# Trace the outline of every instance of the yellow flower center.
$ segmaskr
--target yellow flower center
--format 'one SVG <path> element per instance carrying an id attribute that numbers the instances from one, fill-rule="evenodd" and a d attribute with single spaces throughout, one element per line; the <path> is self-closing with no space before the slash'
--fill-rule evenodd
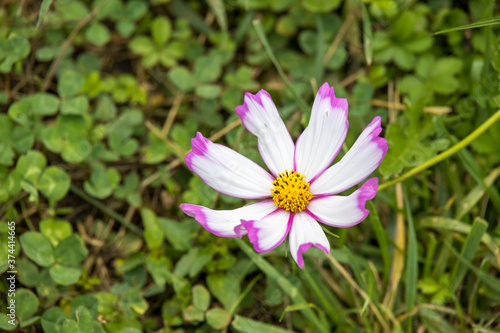
<path id="1" fill-rule="evenodd" d="M 279 173 L 275 181 L 271 184 L 275 185 L 271 190 L 275 205 L 293 213 L 304 210 L 307 203 L 309 202 L 313 195 L 309 190 L 309 183 L 304 180 L 305 176 L 292 169 L 291 172 L 285 171 L 285 173 Z"/>

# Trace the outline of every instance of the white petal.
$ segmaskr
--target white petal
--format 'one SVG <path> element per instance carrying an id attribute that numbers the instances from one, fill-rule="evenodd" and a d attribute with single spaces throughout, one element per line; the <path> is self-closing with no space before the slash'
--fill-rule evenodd
<path id="1" fill-rule="evenodd" d="M 244 104 L 235 108 L 237 113 L 241 119 L 244 126 L 253 134 L 258 137 L 258 147 L 263 160 L 274 175 L 277 176 L 277 174 L 293 168 L 294 144 L 289 133 L 278 112 L 269 94 L 265 90 L 260 90 L 257 94 L 253 95 L 249 93 L 245 93 Z"/>
<path id="2" fill-rule="evenodd" d="M 290 251 L 293 258 L 302 269 L 304 265 L 303 252 L 307 251 L 312 245 L 328 253 L 330 250 L 330 245 L 328 240 L 321 227 L 317 221 L 306 212 L 301 212 L 294 215 L 289 237 L 289 241 Z"/>
<path id="3" fill-rule="evenodd" d="M 320 88 L 315 98 L 309 123 L 307 127 L 297 140 L 295 151 L 295 170 L 305 175 L 307 181 L 311 182 L 330 165 L 337 155 L 343 144 L 348 130 L 348 123 L 347 119 L 348 105 L 347 100 L 343 98 L 336 98 L 334 92 L 334 88 L 325 83 Z"/>
<path id="4" fill-rule="evenodd" d="M 369 212 L 365 207 L 366 201 L 372 199 L 376 195 L 378 187 L 378 178 L 373 178 L 368 180 L 358 189 L 349 196 L 331 196 L 315 198 L 310 201 L 307 206 L 307 211 L 319 221 L 328 225 L 336 227 L 350 227 L 359 223 L 365 219 Z"/>
<path id="5" fill-rule="evenodd" d="M 291 221 L 291 212 L 281 209 L 279 209 L 274 212 L 259 220 L 242 220 L 242 225 L 246 228 L 250 242 L 254 245 L 255 250 L 258 252 L 266 252 L 271 250 L 281 244 L 286 237 L 290 229 Z"/>
<path id="6" fill-rule="evenodd" d="M 372 121 L 363 131 L 347 154 L 337 163 L 330 167 L 317 178 L 310 186 L 310 191 L 315 195 L 322 195 L 339 193 L 359 183 L 367 177 L 378 167 L 385 155 L 388 147 L 386 140 L 378 136 L 382 129 L 380 126 L 381 118 L 377 116 Z"/>
<path id="7" fill-rule="evenodd" d="M 242 219 L 260 219 L 278 209 L 272 200 L 267 200 L 232 210 L 213 210 L 202 206 L 189 204 L 181 204 L 180 207 L 186 214 L 194 218 L 208 231 L 218 236 L 225 237 L 230 237 L 243 236 L 234 229 L 240 225 Z"/>
<path id="8" fill-rule="evenodd" d="M 233 150 L 222 145 L 213 143 L 198 132 L 196 138 L 191 139 L 192 147 L 192 152 L 188 153 L 185 158 L 187 166 L 202 179 L 205 183 L 221 193 L 235 197 L 251 199 L 266 198 L 271 196 L 272 183 L 274 179 L 271 175 L 256 163 L 238 153 Z"/>

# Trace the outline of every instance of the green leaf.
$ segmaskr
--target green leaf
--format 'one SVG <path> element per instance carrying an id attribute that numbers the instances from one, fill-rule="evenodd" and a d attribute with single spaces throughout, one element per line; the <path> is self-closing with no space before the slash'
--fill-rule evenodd
<path id="1" fill-rule="evenodd" d="M 72 234 L 72 229 L 71 224 L 67 221 L 61 219 L 53 218 L 48 218 L 40 221 L 40 231 L 43 235 L 47 237 L 53 246 L 56 247 L 60 242 L 68 237 Z"/>
<path id="2" fill-rule="evenodd" d="M 188 305 L 190 306 L 187 306 L 183 313 L 184 320 L 189 321 L 203 321 L 204 319 L 204 315 L 203 311 L 197 308 L 192 305 Z"/>
<path id="3" fill-rule="evenodd" d="M 77 234 L 73 234 L 61 241 L 54 251 L 54 257 L 56 261 L 61 264 L 71 265 L 76 266 L 88 255 L 88 251 L 82 238 Z"/>
<path id="4" fill-rule="evenodd" d="M 408 51 L 418 53 L 423 52 L 427 50 L 432 46 L 433 42 L 433 38 L 426 32 L 420 32 L 413 35 L 412 38 L 406 41 L 402 45 L 403 48 Z"/>
<path id="5" fill-rule="evenodd" d="M 31 102 L 32 98 L 30 97 L 25 97 L 14 103 L 10 105 L 8 112 L 9 117 L 14 121 L 24 126 L 28 127 L 33 125 L 31 114 L 31 106 L 32 106 Z M 57 102 L 58 104 L 58 99 Z"/>
<path id="6" fill-rule="evenodd" d="M 39 274 L 37 266 L 27 259 L 21 258 L 16 260 L 19 281 L 25 286 L 30 287 L 34 287 L 38 284 Z"/>
<path id="7" fill-rule="evenodd" d="M 30 149 L 31 149 L 34 143 L 35 135 L 33 131 L 27 128 L 19 126 L 16 126 L 12 132 L 11 136 L 11 140 L 12 146 L 18 153 L 24 153 Z"/>
<path id="8" fill-rule="evenodd" d="M 70 318 L 73 319 L 77 320 L 77 316 L 76 311 L 81 305 L 85 306 L 91 313 L 93 318 L 97 318 L 98 314 L 98 303 L 97 299 L 93 296 L 85 295 L 81 295 L 83 296 L 79 296 L 75 297 L 71 303 L 70 314 Z"/>
<path id="9" fill-rule="evenodd" d="M 14 152 L 12 148 L 6 144 L 0 144 L 0 165 L 11 166 L 14 162 L 14 156 L 15 156 Z"/>
<path id="10" fill-rule="evenodd" d="M 205 311 L 209 308 L 210 304 L 211 298 L 210 294 L 206 287 L 202 285 L 195 285 L 192 289 L 192 291 L 193 305 L 197 308 L 203 311 Z"/>
<path id="11" fill-rule="evenodd" d="M 194 63 L 194 77 L 197 82 L 204 82 L 202 83 L 215 82 L 219 78 L 222 72 L 222 68 L 219 62 L 213 59 L 213 57 L 204 56 L 196 59 Z"/>
<path id="12" fill-rule="evenodd" d="M 183 66 L 177 66 L 169 71 L 168 76 L 171 81 L 181 90 L 185 92 L 192 90 L 195 84 L 195 79 L 191 73 Z"/>
<path id="13" fill-rule="evenodd" d="M 98 46 L 103 46 L 108 43 L 111 37 L 111 35 L 107 27 L 103 24 L 98 22 L 93 22 L 87 29 L 85 33 L 86 40 Z"/>
<path id="14" fill-rule="evenodd" d="M 213 308 L 209 310 L 208 310 L 206 314 L 206 320 L 209 325 L 213 328 L 217 330 L 221 330 L 225 328 L 230 324 L 231 320 L 231 315 L 227 310 L 218 308 Z"/>
<path id="15" fill-rule="evenodd" d="M 90 181 L 84 181 L 84 187 L 86 192 L 95 197 L 102 199 L 108 197 L 118 185 L 120 181 L 120 174 L 113 168 L 105 169 L 104 165 L 99 163 L 95 163 L 92 167 L 93 168 L 92 173 L 90 177 Z"/>
<path id="16" fill-rule="evenodd" d="M 171 275 L 170 268 L 172 264 L 169 257 L 164 256 L 156 257 L 152 255 L 149 255 L 146 261 L 146 266 L 152 277 L 155 283 L 159 286 L 164 286 L 166 282 L 167 282 Z"/>
<path id="17" fill-rule="evenodd" d="M 206 279 L 208 287 L 213 295 L 221 302 L 225 309 L 230 310 L 237 300 L 240 293 L 240 287 L 239 283 L 237 279 L 231 275 L 227 274 L 218 273 L 208 275 Z"/>
<path id="18" fill-rule="evenodd" d="M 171 30 L 172 30 L 170 22 L 166 17 L 161 16 L 154 19 L 151 25 L 151 33 L 154 41 L 158 46 L 162 46 L 170 39 L 171 35 Z"/>
<path id="19" fill-rule="evenodd" d="M 8 116 L 4 114 L 0 114 L 0 133 L 3 133 L 0 137 L 0 144 L 3 143 L 8 143 L 11 135 L 11 133 L 14 127 L 14 123 L 10 120 Z"/>
<path id="20" fill-rule="evenodd" d="M 54 166 L 48 166 L 43 173 L 40 178 L 39 185 L 39 189 L 42 194 L 48 199 L 53 201 L 57 201 L 65 197 L 69 189 L 71 180 L 65 171 L 58 167 Z"/>
<path id="21" fill-rule="evenodd" d="M 159 218 L 159 223 L 162 229 L 166 239 L 172 244 L 175 249 L 181 251 L 185 251 L 189 249 L 192 245 L 192 241 L 195 236 L 194 230 L 191 229 L 188 224 L 184 223 L 180 223 L 176 221 L 165 218 Z"/>
<path id="22" fill-rule="evenodd" d="M 116 116 L 117 110 L 116 104 L 113 101 L 107 94 L 102 94 L 104 95 L 99 96 L 97 101 L 97 105 L 94 112 L 94 117 L 99 120 L 110 120 L 112 119 Z"/>
<path id="23" fill-rule="evenodd" d="M 200 247 L 192 247 L 187 253 L 183 255 L 177 263 L 174 272 L 177 276 L 184 277 L 189 273 L 189 277 L 194 277 L 212 260 L 213 254 L 208 253 L 205 251 L 200 251 Z"/>
<path id="24" fill-rule="evenodd" d="M 211 84 L 204 84 L 204 85 L 197 86 L 195 90 L 195 94 L 201 97 L 209 99 L 214 99 L 218 97 L 221 91 L 221 87 L 217 85 Z"/>
<path id="25" fill-rule="evenodd" d="M 427 277 L 422 279 L 422 280 L 418 282 L 418 286 L 421 290 L 423 294 L 434 294 L 439 291 L 440 287 L 441 288 L 440 284 L 433 278 L 431 277 Z"/>
<path id="26" fill-rule="evenodd" d="M 61 155 L 64 160 L 71 163 L 79 163 L 84 161 L 90 154 L 92 150 L 92 146 L 88 140 L 83 137 L 79 136 L 74 136 L 76 137 L 71 137 L 67 139 L 62 147 Z"/>
<path id="27" fill-rule="evenodd" d="M 67 98 L 75 95 L 80 93 L 84 85 L 85 81 L 84 77 L 80 74 L 74 71 L 66 71 L 62 73 L 59 79 L 57 88 L 59 96 L 63 98 Z"/>
<path id="28" fill-rule="evenodd" d="M 41 234 L 37 232 L 27 231 L 22 234 L 19 238 L 24 252 L 28 257 L 42 267 L 46 267 L 52 265 L 54 262 L 54 258 L 52 246 L 47 238 Z"/>
<path id="29" fill-rule="evenodd" d="M 94 321 L 91 313 L 85 306 L 81 305 L 76 310 L 76 315 L 78 319 L 78 327 L 82 332 L 89 333 L 93 333 L 94 331 Z"/>
<path id="30" fill-rule="evenodd" d="M 160 247 L 162 243 L 164 238 L 164 234 L 157 216 L 152 210 L 144 208 L 145 209 L 141 209 L 141 215 L 144 227 L 144 238 L 150 249 L 156 249 Z"/>
<path id="31" fill-rule="evenodd" d="M 4 313 L 0 313 L 0 329 L 6 330 L 7 331 L 11 331 L 17 328 L 18 324 L 17 318 L 16 320 L 14 315 L 14 319 L 11 318 L 7 316 L 8 315 Z"/>
<path id="32" fill-rule="evenodd" d="M 83 332 L 79 330 L 77 322 L 73 320 L 68 319 L 64 319 L 66 320 L 63 323 L 63 333 L 83 333 Z"/>
<path id="33" fill-rule="evenodd" d="M 36 313 L 38 309 L 39 303 L 38 299 L 34 293 L 27 289 L 18 289 L 15 294 L 16 308 L 16 316 L 22 321 L 27 320 Z"/>
<path id="34" fill-rule="evenodd" d="M 54 264 L 56 265 L 51 266 L 49 272 L 51 277 L 56 283 L 67 286 L 74 284 L 77 282 L 82 272 L 82 267 L 71 267 L 59 264 Z"/>
<path id="35" fill-rule="evenodd" d="M 89 105 L 89 101 L 87 96 L 76 96 L 62 101 L 61 106 L 61 114 L 70 115 L 80 115 L 84 114 L 87 110 Z"/>
<path id="36" fill-rule="evenodd" d="M 165 141 L 159 138 L 153 132 L 149 132 L 148 136 L 149 144 L 143 147 L 142 148 L 143 159 L 144 163 L 151 164 L 156 164 L 161 162 L 166 159 L 170 152 L 169 146 L 165 144 Z"/>
<path id="37" fill-rule="evenodd" d="M 61 308 L 57 307 L 52 307 L 46 310 L 42 316 L 41 322 L 44 332 L 48 332 L 61 333 L 62 331 L 62 327 L 63 323 L 67 318 L 66 314 Z"/>
<path id="38" fill-rule="evenodd" d="M 63 137 L 61 137 L 60 133 L 57 126 L 47 126 L 42 129 L 41 133 L 40 138 L 47 149 L 53 152 L 60 153 L 64 146 L 65 141 Z"/>
<path id="39" fill-rule="evenodd" d="M 139 36 L 137 37 L 136 37 L 130 41 L 129 46 L 132 51 L 133 52 L 144 56 L 152 54 L 155 50 L 155 48 L 150 38 L 148 38 L 144 36 Z"/>
<path id="40" fill-rule="evenodd" d="M 42 116 L 52 115 L 56 113 L 59 107 L 59 99 L 55 95 L 46 93 L 37 93 L 29 97 L 30 109 L 33 115 Z"/>
<path id="41" fill-rule="evenodd" d="M 336 8 L 338 8 L 341 2 L 340 0 L 332 0 L 328 1 L 320 0 L 302 0 L 301 2 L 303 7 L 307 10 L 314 13 L 326 13 L 330 12 Z"/>
<path id="42" fill-rule="evenodd" d="M 30 182 L 35 185 L 38 184 L 38 181 L 43 170 L 46 166 L 47 162 L 46 158 L 41 152 L 37 151 L 28 151 L 27 153 L 19 158 L 16 165 L 16 170 L 22 177 Z"/>

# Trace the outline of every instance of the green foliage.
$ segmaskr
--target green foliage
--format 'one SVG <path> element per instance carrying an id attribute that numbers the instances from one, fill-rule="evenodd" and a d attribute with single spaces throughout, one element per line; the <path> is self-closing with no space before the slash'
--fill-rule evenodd
<path id="1" fill-rule="evenodd" d="M 0 331 L 125 333 L 152 332 L 312 332 L 417 331 L 441 332 L 497 330 L 500 251 L 498 213 L 500 122 L 494 124 L 464 150 L 408 179 L 403 187 L 408 198 L 401 207 L 401 193 L 390 185 L 368 204 L 369 218 L 358 226 L 337 231 L 327 227 L 331 258 L 312 248 L 304 253 L 305 269 L 298 269 L 285 244 L 266 254 L 255 253 L 246 240 L 215 237 L 178 208 L 181 202 L 230 211 L 251 202 L 217 193 L 189 170 L 183 160 L 197 131 L 241 153 L 264 167 L 255 137 L 239 124 L 233 108 L 242 104 L 245 92 L 269 91 L 294 141 L 304 129 L 317 88 L 325 81 L 334 86 L 336 97 L 347 98 L 349 105 L 349 132 L 339 160 L 374 116 L 379 115 L 390 148 L 376 173 L 380 186 L 435 157 L 473 132 L 500 108 L 500 64 L 498 10 L 491 1 L 427 2 L 384 0 L 344 1 L 295 0 L 277 1 L 84 0 L 38 1 L 7 1 L 0 5 L 0 135 L 0 272 L 9 275 L 9 255 L 16 257 L 16 313 L 14 326 L 7 315 L 8 298 L 0 301 Z M 15 221 L 14 243 L 6 242 L 11 236 L 8 221 Z"/>
<path id="2" fill-rule="evenodd" d="M 172 67 L 177 63 L 177 59 L 182 58 L 186 51 L 185 46 L 182 42 L 182 39 L 178 39 L 174 33 L 173 35 L 172 25 L 169 19 L 165 17 L 159 16 L 152 21 L 150 27 L 150 32 L 151 36 L 137 36 L 131 40 L 129 46 L 132 51 L 133 52 L 142 56 L 142 63 L 147 69 L 159 63 L 166 67 Z"/>

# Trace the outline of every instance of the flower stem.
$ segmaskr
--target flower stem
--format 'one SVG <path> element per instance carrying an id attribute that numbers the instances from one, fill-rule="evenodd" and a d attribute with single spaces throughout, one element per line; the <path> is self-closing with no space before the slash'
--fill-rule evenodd
<path id="1" fill-rule="evenodd" d="M 265 34 L 264 30 L 260 21 L 256 19 L 257 20 L 253 20 L 253 24 L 256 31 L 258 37 L 262 43 L 271 60 L 276 68 L 279 74 L 288 88 L 289 88 L 296 101 L 304 113 L 309 114 L 310 110 L 304 100 L 296 91 L 289 80 L 285 73 L 274 54 L 269 44 Z"/>
<path id="2" fill-rule="evenodd" d="M 441 153 L 418 166 L 412 169 L 406 173 L 398 177 L 379 186 L 378 191 L 385 190 L 393 185 L 403 181 L 412 176 L 438 163 L 454 154 L 468 145 L 482 134 L 491 127 L 494 123 L 500 119 L 500 110 L 496 112 L 475 130 L 462 140 L 447 150 Z"/>

